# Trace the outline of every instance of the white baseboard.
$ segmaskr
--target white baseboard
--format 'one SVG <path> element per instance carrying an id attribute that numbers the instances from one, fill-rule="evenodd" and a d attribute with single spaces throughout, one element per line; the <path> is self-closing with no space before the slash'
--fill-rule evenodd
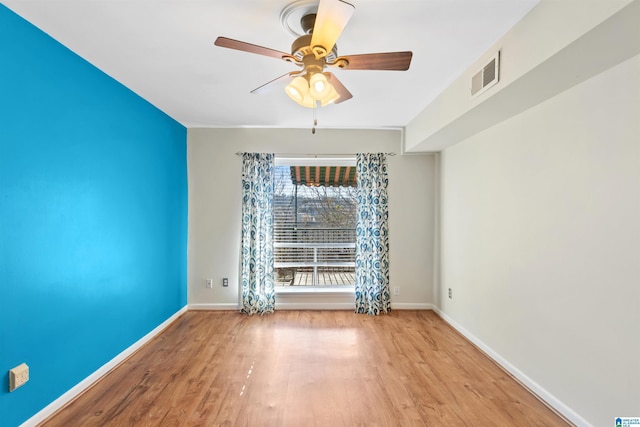
<path id="1" fill-rule="evenodd" d="M 300 302 L 284 303 L 280 303 L 276 302 L 276 311 L 279 310 L 349 310 L 353 311 L 355 307 L 354 302 L 344 303 L 329 302 L 327 303 Z"/>
<path id="2" fill-rule="evenodd" d="M 433 310 L 444 320 L 461 334 L 484 352 L 488 356 L 525 386 L 533 393 L 544 403 L 558 413 L 574 424 L 579 427 L 592 427 L 592 425 L 570 408 L 530 378 L 483 342 L 468 331 L 435 306 L 433 306 Z"/>
<path id="3" fill-rule="evenodd" d="M 353 301 L 345 302 L 276 302 L 276 310 L 353 310 L 355 307 Z M 240 310 L 240 305 L 226 303 L 224 304 L 189 304 L 189 310 L 218 310 L 235 311 Z M 433 310 L 433 304 L 423 303 L 405 303 L 401 302 L 395 303 L 391 302 L 391 310 Z"/>
<path id="4" fill-rule="evenodd" d="M 240 311 L 240 306 L 236 303 L 211 303 L 209 304 L 189 304 L 188 307 L 189 310 L 207 310 L 228 311 Z"/>
<path id="5" fill-rule="evenodd" d="M 354 302 L 344 303 L 337 303 L 276 303 L 276 310 L 348 310 L 355 311 L 355 306 Z M 432 304 L 424 303 L 392 303 L 391 306 L 392 310 L 430 310 L 434 307 Z"/>
<path id="6" fill-rule="evenodd" d="M 354 310 L 355 306 L 352 301 L 346 303 L 336 302 L 326 302 L 322 303 L 312 302 L 276 302 L 276 310 Z M 213 303 L 209 304 L 188 304 L 188 310 L 213 310 L 240 311 L 239 304 L 229 303 Z M 391 308 L 395 310 L 432 310 L 434 306 L 428 303 L 392 303 Z"/>
<path id="7" fill-rule="evenodd" d="M 34 427 L 45 420 L 74 399 L 114 368 L 120 364 L 144 345 L 165 329 L 181 315 L 187 311 L 187 306 L 185 306 L 147 334 L 83 380 L 23 423 L 20 427 Z"/>
<path id="8" fill-rule="evenodd" d="M 433 304 L 427 303 L 393 303 L 392 301 L 391 307 L 392 309 L 397 310 L 433 310 L 434 307 Z"/>

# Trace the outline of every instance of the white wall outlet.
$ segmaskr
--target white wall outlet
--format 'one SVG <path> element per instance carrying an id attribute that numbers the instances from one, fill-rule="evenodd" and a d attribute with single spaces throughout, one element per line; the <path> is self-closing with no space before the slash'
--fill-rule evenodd
<path id="1" fill-rule="evenodd" d="M 224 287 L 228 287 L 228 278 L 223 278 L 222 281 L 222 286 Z"/>
<path id="2" fill-rule="evenodd" d="M 213 288 L 213 280 L 211 279 L 206 279 L 206 288 Z"/>
<path id="3" fill-rule="evenodd" d="M 24 362 L 22 364 L 14 368 L 9 371 L 9 382 L 10 380 L 9 391 L 11 392 L 25 384 L 29 379 L 29 367 Z"/>
<path id="4" fill-rule="evenodd" d="M 396 295 L 400 295 L 400 288 L 398 287 L 394 287 L 394 289 L 393 294 Z"/>

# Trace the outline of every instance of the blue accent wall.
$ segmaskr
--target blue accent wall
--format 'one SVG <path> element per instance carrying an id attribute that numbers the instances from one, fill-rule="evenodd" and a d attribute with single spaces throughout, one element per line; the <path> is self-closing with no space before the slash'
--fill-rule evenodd
<path id="1" fill-rule="evenodd" d="M 19 425 L 187 305 L 187 203 L 186 128 L 0 4 L 0 426 Z M 30 366 L 31 381 L 10 394 L 8 390 L 8 370 L 24 362 Z"/>

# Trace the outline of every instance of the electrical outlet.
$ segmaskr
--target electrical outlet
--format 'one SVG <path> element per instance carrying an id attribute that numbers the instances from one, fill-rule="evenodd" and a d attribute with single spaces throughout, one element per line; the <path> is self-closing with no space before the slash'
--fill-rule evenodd
<path id="1" fill-rule="evenodd" d="M 29 367 L 24 362 L 22 364 L 14 368 L 9 371 L 9 381 L 10 379 L 9 391 L 11 392 L 25 384 L 29 379 Z"/>
<path id="2" fill-rule="evenodd" d="M 452 299 L 452 289 L 450 288 L 448 288 L 448 298 L 451 299 Z"/>
<path id="3" fill-rule="evenodd" d="M 213 286 L 213 280 L 211 279 L 206 279 L 206 288 L 212 288 Z"/>
<path id="4" fill-rule="evenodd" d="M 394 287 L 394 293 L 392 294 L 396 295 L 400 295 L 400 288 L 398 287 Z"/>
<path id="5" fill-rule="evenodd" d="M 223 278 L 222 281 L 222 286 L 224 287 L 228 287 L 228 278 Z"/>

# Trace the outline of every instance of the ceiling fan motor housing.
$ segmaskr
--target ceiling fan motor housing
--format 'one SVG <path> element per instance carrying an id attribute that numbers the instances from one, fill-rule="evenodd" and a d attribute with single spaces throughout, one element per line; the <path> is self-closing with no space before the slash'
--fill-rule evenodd
<path id="1" fill-rule="evenodd" d="M 297 38 L 291 45 L 291 55 L 297 59 L 302 62 L 305 57 L 309 55 L 316 57 L 313 50 L 311 46 L 311 42 L 312 34 L 307 34 Z M 337 51 L 337 45 L 334 45 L 333 49 L 326 55 L 318 60 L 325 64 L 331 64 L 338 58 Z"/>
<path id="2" fill-rule="evenodd" d="M 317 14 L 313 13 L 312 14 L 308 14 L 303 16 L 300 20 L 300 24 L 305 35 L 306 34 L 312 34 L 316 19 L 316 15 Z"/>

